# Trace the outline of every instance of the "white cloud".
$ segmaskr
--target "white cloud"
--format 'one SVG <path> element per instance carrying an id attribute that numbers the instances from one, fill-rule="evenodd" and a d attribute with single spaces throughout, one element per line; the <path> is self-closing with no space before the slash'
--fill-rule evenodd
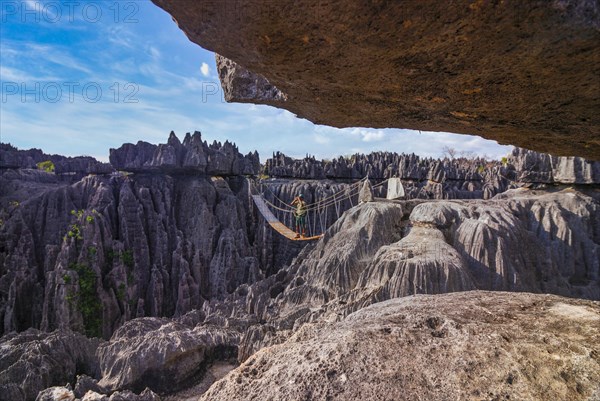
<path id="1" fill-rule="evenodd" d="M 368 131 L 361 133 L 363 142 L 375 142 L 383 140 L 385 136 L 384 132 L 380 131 Z"/>
<path id="2" fill-rule="evenodd" d="M 331 142 L 331 138 L 327 137 L 329 136 L 320 135 L 316 133 L 314 135 L 313 133 L 313 138 L 316 144 L 327 144 Z"/>
<path id="3" fill-rule="evenodd" d="M 208 77 L 210 76 L 210 68 L 208 64 L 204 62 L 203 62 L 201 66 L 200 70 L 203 76 Z"/>
<path id="4" fill-rule="evenodd" d="M 9 82 L 9 81 L 14 82 L 21 83 L 25 82 L 28 83 L 44 81 L 60 81 L 60 78 L 56 76 L 50 76 L 32 75 L 28 73 L 17 68 L 13 68 L 4 66 L 0 66 L 0 76 L 2 79 L 2 81 Z"/>
<path id="5" fill-rule="evenodd" d="M 155 61 L 161 58 L 161 52 L 156 48 L 152 46 L 149 49 L 149 51 L 152 57 Z"/>

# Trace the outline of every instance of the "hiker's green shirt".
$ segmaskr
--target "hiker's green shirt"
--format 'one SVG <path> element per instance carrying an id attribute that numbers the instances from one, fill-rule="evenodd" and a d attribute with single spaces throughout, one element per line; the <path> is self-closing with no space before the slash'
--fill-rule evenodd
<path id="1" fill-rule="evenodd" d="M 307 211 L 306 204 L 307 203 L 300 199 L 297 203 L 296 210 L 296 216 L 300 217 L 305 215 Z"/>

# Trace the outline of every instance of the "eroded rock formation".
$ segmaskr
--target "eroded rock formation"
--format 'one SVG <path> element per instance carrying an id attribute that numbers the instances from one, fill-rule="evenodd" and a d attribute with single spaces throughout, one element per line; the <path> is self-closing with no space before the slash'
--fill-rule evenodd
<path id="1" fill-rule="evenodd" d="M 76 184 L 48 191 L 12 207 L 0 231 L 0 262 L 2 266 L 0 313 L 3 333 L 34 327 L 50 330 L 62 327 L 84 330 L 89 334 L 107 337 L 127 319 L 144 316 L 178 316 L 201 306 L 204 299 L 225 296 L 242 283 L 254 281 L 262 277 L 255 248 L 250 240 L 252 234 L 246 183 L 233 183 L 236 179 L 155 175 L 137 175 L 133 177 L 88 177 Z M 86 309 L 98 303 L 98 310 L 93 312 Z M 84 296 L 79 295 L 84 287 L 90 289 Z"/>
<path id="2" fill-rule="evenodd" d="M 71 179 L 79 179 L 84 176 L 90 174 L 108 174 L 114 171 L 112 166 L 107 163 L 102 163 L 91 157 L 68 157 L 57 155 L 48 155 L 44 153 L 39 149 L 19 150 L 9 144 L 1 144 L 0 145 L 0 168 L 23 169 L 38 169 L 38 163 L 48 162 L 49 161 L 53 163 L 55 173 L 61 175 L 75 175 Z"/>
<path id="3" fill-rule="evenodd" d="M 206 141 L 202 141 L 200 131 L 193 134 L 187 133 L 182 144 L 172 131 L 166 144 L 155 145 L 141 141 L 136 144 L 125 144 L 118 149 L 110 149 L 110 162 L 116 169 L 131 172 L 192 173 L 219 176 L 244 175 L 254 175 L 258 174 L 260 167 L 258 152 L 251 153 L 245 156 L 241 155 L 235 145 L 227 141 L 223 144 L 218 142 L 208 145 Z"/>
<path id="4" fill-rule="evenodd" d="M 546 295 L 481 292 L 477 291 L 433 296 L 420 296 L 400 298 L 376 304 L 352 314 L 338 322 L 321 321 L 304 325 L 283 343 L 258 352 L 222 380 L 213 385 L 199 400 L 292 399 L 312 400 L 331 399 L 347 400 L 470 399 L 548 399 L 593 400 L 600 397 L 600 307 L 597 302 L 582 301 Z"/>
<path id="5" fill-rule="evenodd" d="M 214 360 L 236 359 L 240 334 L 235 331 L 208 325 L 195 327 L 195 322 L 161 320 L 156 318 L 142 318 L 127 323 L 114 333 L 111 341 L 101 345 L 98 352 L 102 380 L 98 384 L 104 391 L 111 392 L 117 390 L 131 389 L 137 392 L 149 387 L 161 393 L 169 393 L 182 389 L 201 378 Z"/>
<path id="6" fill-rule="evenodd" d="M 322 161 L 309 156 L 303 159 L 293 159 L 277 152 L 265 162 L 264 173 L 277 178 L 300 179 L 313 179 L 354 180 L 368 177 L 377 182 L 396 176 L 402 180 L 406 199 L 488 199 L 507 190 L 530 184 L 542 185 L 551 184 L 600 184 L 600 162 L 589 161 L 579 157 L 557 157 L 516 147 L 509 156 L 501 161 L 491 161 L 480 158 L 433 159 L 410 155 L 387 152 L 377 152 L 366 155 L 358 154 L 347 157 L 339 157 L 329 161 Z"/>
<path id="7" fill-rule="evenodd" d="M 313 246 L 304 249 L 290 268 L 255 284 L 239 289 L 223 303 L 204 304 L 207 321 L 228 321 L 230 316 L 238 316 L 229 326 L 253 316 L 261 323 L 247 328 L 240 344 L 239 359 L 243 361 L 262 347 L 281 343 L 304 323 L 334 320 L 374 303 L 415 294 L 435 294 L 476 289 L 549 293 L 600 300 L 600 261 L 597 256 L 600 245 L 600 211 L 597 199 L 572 190 L 551 193 L 522 190 L 514 190 L 492 201 L 407 201 L 399 203 L 366 203 L 350 210 L 330 228 L 323 239 Z"/>
<path id="8" fill-rule="evenodd" d="M 514 164 L 517 175 L 516 180 L 520 182 L 559 184 L 600 184 L 600 161 L 595 162 L 586 160 L 579 157 L 557 157 L 546 154 L 543 154 L 519 148 L 515 148 L 509 158 L 509 163 Z"/>
<path id="9" fill-rule="evenodd" d="M 74 381 L 76 374 L 84 373 L 95 376 L 99 371 L 99 366 L 94 354 L 99 344 L 99 339 L 89 339 L 82 335 L 68 330 L 46 333 L 33 329 L 18 334 L 14 333 L 6 335 L 0 338 L 0 401 L 30 401 L 36 399 L 39 392 L 53 385 L 62 384 Z"/>
<path id="10" fill-rule="evenodd" d="M 183 2 L 175 0 L 152 0 L 170 13 L 190 40 L 233 61 L 229 62 L 218 57 L 219 74 L 228 100 L 268 104 L 287 109 L 316 123 L 339 127 L 359 126 L 388 128 L 392 127 L 473 134 L 555 155 L 577 155 L 600 161 L 599 81 L 597 72 L 600 55 L 600 10 L 595 0 L 509 1 L 499 2 L 479 0 L 448 3 L 435 0 L 392 2 L 367 2 L 359 0 L 340 2 L 302 0 L 291 3 L 264 1 L 217 1 Z"/>
<path id="11" fill-rule="evenodd" d="M 503 163 L 492 163 L 481 171 L 477 162 L 432 160 L 388 154 L 358 155 L 352 163 L 340 160 L 333 172 L 345 172 L 335 179 L 272 178 L 253 183 L 232 167 L 256 159 L 253 155 L 242 157 L 233 145 L 206 147 L 197 133 L 180 143 L 173 135 L 166 145 L 126 145 L 113 153 L 114 162 L 135 173 L 89 176 L 73 184 L 41 170 L 5 169 L 0 177 L 0 312 L 4 333 L 35 327 L 58 332 L 48 334 L 30 330 L 3 336 L 0 346 L 8 351 L 0 356 L 0 389 L 5 399 L 33 401 L 40 389 L 39 400 L 155 401 L 163 395 L 188 398 L 198 396 L 239 362 L 244 364 L 213 387 L 204 397 L 258 396 L 274 389 L 265 385 L 276 369 L 295 382 L 276 385 L 281 397 L 362 397 L 380 392 L 380 385 L 349 385 L 379 372 L 384 360 L 404 364 L 387 353 L 372 364 L 375 373 L 359 371 L 372 347 L 344 348 L 349 339 L 373 335 L 373 346 L 401 350 L 412 346 L 416 355 L 433 354 L 443 347 L 447 361 L 437 360 L 418 377 L 394 377 L 412 395 L 428 398 L 442 394 L 484 396 L 476 391 L 486 385 L 495 396 L 514 396 L 519 392 L 537 397 L 584 399 L 598 395 L 596 348 L 600 309 L 597 303 L 531 294 L 516 295 L 506 304 L 507 295 L 471 292 L 477 290 L 547 293 L 600 300 L 600 212 L 596 164 L 575 158 L 555 158 L 518 149 Z M 260 190 L 271 203 L 288 202 L 301 192 L 309 203 L 342 194 L 345 198 L 321 216 L 326 233 L 320 241 L 301 245 L 285 240 L 263 223 L 248 196 Z M 582 352 L 575 357 L 553 349 L 552 354 L 569 361 L 558 374 L 565 385 L 539 390 L 555 376 L 545 373 L 532 378 L 526 369 L 547 365 L 546 355 L 531 355 L 508 368 L 512 356 L 559 338 Z M 344 176 L 346 171 L 402 175 L 408 200 L 384 202 L 385 185 L 374 185 L 375 202 L 358 203 L 360 189 L 370 187 Z M 459 372 L 455 355 L 464 354 L 474 362 L 503 346 L 507 353 L 487 382 Z M 535 317 L 547 310 L 539 336 L 526 325 L 516 337 L 485 343 L 491 333 L 510 332 L 529 315 Z M 330 330 L 330 342 L 314 351 L 333 353 L 327 365 L 314 356 L 298 355 L 296 345 L 324 341 L 311 330 Z M 476 186 L 490 185 L 490 199 L 442 200 L 451 196 L 447 184 L 478 181 L 464 197 L 482 197 Z M 448 308 L 432 314 L 436 298 L 411 298 L 360 310 L 389 299 L 467 291 L 444 298 Z M 313 173 L 324 163 L 309 159 L 296 163 L 280 155 L 281 167 Z M 451 379 L 437 386 L 427 384 L 443 372 L 453 372 L 469 385 L 460 390 Z M 281 369 L 271 354 L 296 358 L 303 370 Z M 411 193 L 411 182 L 443 185 L 426 200 L 423 191 Z M 102 335 L 107 341 L 85 339 L 68 328 L 93 336 Z M 493 320 L 483 311 L 497 302 Z M 39 363 L 40 374 L 21 374 Z M 327 383 L 308 393 L 325 375 Z M 571 330 L 582 331 L 583 337 L 573 339 Z M 83 353 L 69 352 L 69 346 L 78 346 Z M 569 374 L 583 371 L 584 381 Z M 404 333 L 389 342 L 389 333 Z M 467 327 L 457 316 L 469 316 Z M 392 318 L 376 317 L 383 310 Z M 576 320 L 565 327 L 567 315 Z M 375 334 L 363 330 L 377 327 Z"/>

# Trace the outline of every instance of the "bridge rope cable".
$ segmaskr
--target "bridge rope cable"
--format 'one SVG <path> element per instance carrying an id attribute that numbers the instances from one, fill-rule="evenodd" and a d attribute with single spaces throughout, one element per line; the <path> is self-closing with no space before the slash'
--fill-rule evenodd
<path id="1" fill-rule="evenodd" d="M 316 237 L 317 221 L 318 221 L 322 234 L 326 231 L 328 223 L 328 211 L 330 207 L 334 206 L 338 220 L 340 216 L 341 203 L 348 200 L 351 206 L 354 207 L 353 197 L 358 195 L 361 189 L 360 185 L 367 181 L 368 177 L 364 178 L 337 191 L 317 201 L 307 205 L 305 209 L 306 215 L 305 219 L 307 226 L 307 232 L 311 238 Z M 296 220 L 293 218 L 296 207 L 280 199 L 270 187 L 261 181 L 258 184 L 261 190 L 257 187 L 256 182 L 252 182 L 251 186 L 255 189 L 266 205 L 274 210 L 276 214 L 275 216 L 279 221 L 283 221 L 284 226 L 296 228 Z M 378 188 L 386 184 L 389 180 L 389 178 L 371 187 L 373 189 Z M 269 191 L 273 197 L 273 202 L 270 201 L 265 198 L 265 189 Z M 279 202 L 283 207 L 277 206 L 274 202 Z M 311 222 L 311 212 L 312 214 L 312 225 Z"/>
<path id="2" fill-rule="evenodd" d="M 279 202 L 283 205 L 289 208 L 293 208 L 293 206 L 284 201 L 280 199 L 270 187 L 262 182 L 262 179 L 260 182 L 261 187 L 265 188 L 273 195 L 274 201 L 278 201 Z M 260 191 L 261 195 L 262 193 L 264 198 L 264 191 Z"/>
<path id="3" fill-rule="evenodd" d="M 326 210 L 334 204 L 338 213 L 338 219 L 339 217 L 339 204 L 346 200 L 350 200 L 351 207 L 353 206 L 352 197 L 356 196 L 360 191 L 357 187 L 349 191 L 345 188 L 346 195 L 337 199 L 333 199 L 327 203 L 323 204 L 319 204 L 313 203 L 314 206 L 306 208 L 306 213 L 322 213 L 322 210 Z M 282 208 L 265 199 L 265 203 L 275 210 L 286 213 L 292 213 L 297 209 L 293 207 L 287 208 Z M 313 221 L 317 218 L 313 216 Z M 316 226 L 316 221 L 312 223 Z"/>
<path id="4" fill-rule="evenodd" d="M 331 200 L 325 203 L 314 203 L 308 206 L 307 210 L 311 211 L 315 209 L 320 208 L 328 207 L 334 204 L 339 203 L 347 199 L 351 200 L 351 198 L 359 194 L 361 189 L 357 187 L 355 188 L 348 187 L 343 190 L 337 193 L 346 192 L 345 195 L 336 199 L 335 197 Z"/>
<path id="5" fill-rule="evenodd" d="M 340 193 L 348 191 L 350 188 L 357 187 L 364 181 L 367 179 L 366 177 L 352 184 L 347 187 L 333 193 L 333 194 L 326 197 L 320 200 L 309 205 L 309 207 L 329 201 L 331 199 L 336 197 L 336 195 L 340 194 Z"/>
<path id="6" fill-rule="evenodd" d="M 328 207 L 332 205 L 340 202 L 346 199 L 350 200 L 352 206 L 353 206 L 352 197 L 359 193 L 360 189 L 357 192 L 358 186 L 364 179 L 355 183 L 334 193 L 331 195 L 318 201 L 307 205 L 306 210 L 311 211 Z M 295 207 L 283 201 L 276 196 L 272 190 L 265 185 L 267 188 L 279 202 L 286 206 L 288 208 L 283 208 L 278 206 L 266 199 L 265 202 L 275 209 L 286 212 L 292 212 L 296 210 Z M 389 179 L 372 186 L 373 189 L 383 186 Z M 338 195 L 345 192 L 347 195 L 337 198 Z"/>
<path id="7" fill-rule="evenodd" d="M 306 205 L 311 208 L 319 204 L 324 203 L 344 192 L 347 192 L 350 188 L 357 187 L 366 180 L 369 178 L 366 177 L 352 184 L 345 188 L 343 188 L 330 195 L 325 198 L 319 200 L 319 201 Z M 269 186 L 264 184 L 261 179 L 260 185 L 264 187 L 273 195 L 274 199 L 279 202 L 283 205 L 290 208 L 290 209 L 294 209 L 294 206 L 280 199 L 275 193 Z M 264 193 L 264 191 L 260 191 L 258 192 Z"/>

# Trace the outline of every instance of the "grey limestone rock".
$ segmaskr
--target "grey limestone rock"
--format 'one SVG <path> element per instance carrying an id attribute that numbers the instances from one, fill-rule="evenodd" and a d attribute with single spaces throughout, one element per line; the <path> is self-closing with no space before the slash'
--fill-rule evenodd
<path id="1" fill-rule="evenodd" d="M 521 189 L 510 191 L 490 201 L 479 200 L 375 202 L 359 205 L 345 212 L 341 219 L 331 226 L 319 242 L 304 249 L 289 267 L 266 279 L 247 286 L 242 297 L 228 298 L 225 304 L 212 304 L 203 311 L 216 323 L 237 325 L 232 317 L 255 316 L 258 323 L 247 328 L 242 338 L 238 358 L 243 361 L 262 348 L 281 343 L 306 323 L 334 321 L 374 303 L 415 294 L 437 294 L 472 290 L 521 291 L 547 293 L 599 300 L 600 261 L 598 255 L 600 244 L 600 209 L 597 199 L 571 189 L 552 192 Z"/>
<path id="2" fill-rule="evenodd" d="M 514 181 L 514 166 L 504 165 L 500 161 L 492 162 L 477 158 L 438 159 L 422 158 L 413 154 L 400 154 L 388 152 L 375 152 L 367 155 L 357 154 L 350 157 L 341 157 L 328 161 L 321 161 L 309 156 L 303 159 L 293 159 L 278 152 L 265 162 L 264 174 L 279 178 L 351 180 L 361 179 L 368 176 L 375 184 L 394 177 L 400 178 L 405 186 L 407 198 L 440 199 L 490 198 L 518 184 Z"/>
<path id="3" fill-rule="evenodd" d="M 15 383 L 10 383 L 6 384 L 0 384 L 0 401 L 25 401 L 25 396 L 21 388 Z"/>
<path id="4" fill-rule="evenodd" d="M 89 390 L 82 398 L 81 396 L 81 401 L 109 401 L 109 397 L 105 395 Z"/>
<path id="5" fill-rule="evenodd" d="M 259 158 L 256 152 L 243 156 L 235 145 L 227 141 L 223 144 L 215 141 L 211 146 L 206 141 L 202 141 L 201 133 L 197 131 L 193 134 L 187 133 L 182 143 L 172 131 L 166 144 L 155 145 L 141 141 L 136 144 L 125 144 L 119 148 L 110 150 L 110 162 L 118 170 L 133 172 L 192 173 L 217 176 L 246 175 L 256 175 L 259 171 Z"/>
<path id="6" fill-rule="evenodd" d="M 258 102 L 270 104 L 275 104 L 287 101 L 287 96 L 270 83 L 266 78 L 258 74 L 251 72 L 237 63 L 218 54 L 215 54 L 218 73 L 224 93 L 225 100 L 230 101 L 234 99 L 239 102 L 246 102 L 253 103 Z"/>
<path id="7" fill-rule="evenodd" d="M 139 316 L 180 316 L 195 308 L 199 308 L 205 299 L 225 296 L 241 284 L 262 278 L 253 237 L 257 221 L 252 217 L 247 196 L 248 188 L 243 179 L 153 175 L 136 174 L 130 177 L 88 177 L 73 185 L 53 185 L 8 210 L 0 230 L 2 275 L 0 279 L 0 313 L 3 333 L 35 327 L 46 330 L 67 327 L 92 335 L 107 338 L 126 321 Z M 83 284 L 91 279 L 95 283 L 85 298 L 74 298 Z M 83 302 L 101 304 L 97 313 L 82 314 Z M 80 237 L 68 237 L 74 226 L 80 231 Z M 84 211 L 81 217 L 72 214 L 73 210 Z"/>
<path id="8" fill-rule="evenodd" d="M 75 397 L 79 398 L 83 398 L 86 393 L 90 392 L 99 393 L 103 393 L 104 389 L 99 385 L 97 380 L 84 374 L 82 375 L 78 375 L 77 378 L 76 383 L 73 390 Z"/>
<path id="9" fill-rule="evenodd" d="M 161 397 L 149 389 L 147 388 L 138 395 L 128 390 L 113 393 L 108 401 L 161 401 Z"/>
<path id="10" fill-rule="evenodd" d="M 362 186 L 359 195 L 359 203 L 362 203 L 371 202 L 374 200 L 373 189 L 369 180 L 366 180 Z"/>
<path id="11" fill-rule="evenodd" d="M 130 321 L 116 331 L 110 341 L 100 346 L 98 355 L 102 376 L 99 385 L 110 391 L 125 390 L 141 391 L 147 387 L 158 392 L 172 392 L 185 386 L 202 375 L 213 359 L 236 358 L 240 334 L 226 329 L 208 326 L 189 327 L 177 322 L 154 318 L 143 318 Z"/>
<path id="12" fill-rule="evenodd" d="M 0 386 L 9 386 L 9 391 L 2 394 L 21 394 L 23 400 L 30 401 L 35 400 L 39 392 L 51 386 L 73 382 L 76 374 L 87 374 L 93 377 L 99 373 L 99 367 L 94 355 L 100 341 L 94 339 L 88 339 L 82 335 L 66 330 L 56 331 L 52 333 L 45 333 L 34 329 L 30 329 L 21 333 L 11 333 L 0 338 L 0 347 L 3 351 L 0 355 Z"/>
<path id="13" fill-rule="evenodd" d="M 44 390 L 39 393 L 35 401 L 77 401 L 69 385 L 66 387 L 52 387 Z"/>
<path id="14" fill-rule="evenodd" d="M 600 161 L 589 161 L 579 157 L 558 157 L 546 154 L 542 154 L 525 149 L 519 148 L 515 148 L 509 158 L 510 162 L 515 165 L 518 181 L 529 183 L 568 184 L 600 184 Z"/>
<path id="15" fill-rule="evenodd" d="M 450 294 L 409 296 L 378 303 L 353 313 L 339 321 L 325 321 L 305 324 L 283 343 L 260 350 L 202 395 L 199 400 L 269 399 L 332 399 L 355 400 L 367 399 L 388 400 L 413 399 L 435 400 L 440 399 L 544 399 L 595 400 L 600 394 L 600 365 L 599 352 L 600 305 L 596 302 L 538 294 L 470 291 Z"/>
<path id="16" fill-rule="evenodd" d="M 55 174 L 62 175 L 72 174 L 73 176 L 67 178 L 78 179 L 89 174 L 109 174 L 114 171 L 113 167 L 107 163 L 102 163 L 91 157 L 68 157 L 57 155 L 49 155 L 44 153 L 39 149 L 19 150 L 9 144 L 2 143 L 0 146 L 0 168 L 27 169 L 38 169 L 37 164 L 43 162 L 50 161 L 54 164 L 55 170 Z"/>

